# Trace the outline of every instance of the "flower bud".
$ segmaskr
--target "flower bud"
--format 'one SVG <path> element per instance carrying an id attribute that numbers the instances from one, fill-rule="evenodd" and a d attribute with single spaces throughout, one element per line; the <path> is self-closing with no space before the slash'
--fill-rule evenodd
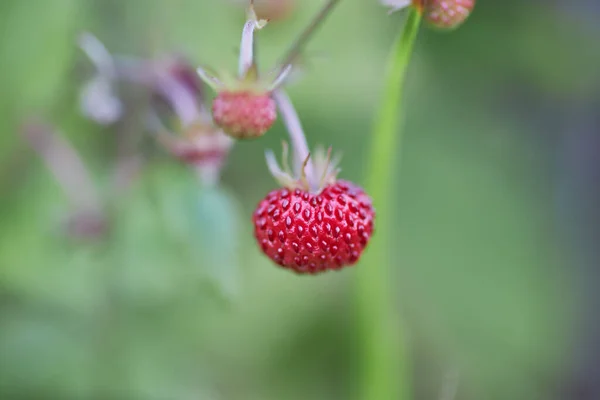
<path id="1" fill-rule="evenodd" d="M 414 0 L 415 6 L 423 8 L 424 17 L 431 26 L 442 29 L 454 29 L 461 25 L 468 17 L 471 13 L 475 5 L 476 0 Z"/>
<path id="2" fill-rule="evenodd" d="M 234 142 L 230 137 L 226 135 L 219 129 L 208 123 L 198 122 L 188 126 L 180 135 L 165 133 L 161 134 L 158 138 L 160 143 L 174 156 L 181 161 L 197 169 L 201 176 L 205 178 L 206 183 L 213 183 L 217 181 L 221 170 L 227 159 L 230 150 Z"/>
<path id="3" fill-rule="evenodd" d="M 278 21 L 286 19 L 292 13 L 296 6 L 296 0 L 255 0 L 254 5 L 254 9 L 258 18 L 271 21 Z"/>

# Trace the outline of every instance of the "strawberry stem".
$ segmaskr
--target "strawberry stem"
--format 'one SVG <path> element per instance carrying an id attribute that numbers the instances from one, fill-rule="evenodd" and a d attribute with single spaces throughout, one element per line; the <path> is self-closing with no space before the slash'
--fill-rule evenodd
<path id="1" fill-rule="evenodd" d="M 116 76 L 116 72 L 113 57 L 103 44 L 97 37 L 90 33 L 85 32 L 80 35 L 78 41 L 79 47 L 84 51 L 96 68 L 98 73 L 109 78 L 114 79 Z"/>
<path id="2" fill-rule="evenodd" d="M 209 118 L 208 113 L 203 104 L 197 101 L 193 93 L 192 93 L 182 84 L 171 76 L 165 74 L 165 75 L 157 78 L 157 85 L 162 94 L 168 99 L 183 126 L 186 127 L 198 121 L 204 117 L 204 119 Z"/>
<path id="3" fill-rule="evenodd" d="M 39 155 L 62 189 L 71 204 L 81 210 L 96 211 L 101 212 L 102 204 L 96 187 L 89 172 L 76 149 L 56 131 L 51 127 L 42 122 L 33 121 L 26 124 L 23 128 L 22 133 L 33 150 Z"/>
<path id="4" fill-rule="evenodd" d="M 314 165 L 313 160 L 309 157 L 309 149 L 306 137 L 298 115 L 291 101 L 287 95 L 283 90 L 277 90 L 273 92 L 273 97 L 276 102 L 280 112 L 281 116 L 289 134 L 292 143 L 294 155 L 293 159 L 296 172 L 305 173 L 307 179 L 311 190 L 318 190 L 318 181 L 315 177 Z M 306 161 L 305 167 L 299 165 Z"/>
<path id="5" fill-rule="evenodd" d="M 330 13 L 340 0 L 329 0 L 295 41 L 281 61 L 281 68 L 285 68 L 289 65 L 294 63 L 308 41 L 312 35 Z"/>
<path id="6" fill-rule="evenodd" d="M 385 80 L 383 98 L 373 130 L 367 185 L 367 190 L 373 198 L 379 216 L 378 227 L 379 235 L 364 255 L 364 267 L 357 270 L 357 295 L 362 345 L 362 376 L 361 398 L 367 400 L 375 399 L 382 400 L 402 399 L 407 400 L 411 398 L 409 364 L 406 339 L 395 305 L 394 293 L 390 284 L 392 262 L 388 251 L 396 245 L 392 241 L 391 223 L 393 219 L 394 204 L 392 197 L 394 174 L 402 137 L 402 114 L 405 110 L 402 102 L 405 79 L 422 15 L 416 9 L 411 7 L 403 30 L 390 55 L 388 69 Z"/>

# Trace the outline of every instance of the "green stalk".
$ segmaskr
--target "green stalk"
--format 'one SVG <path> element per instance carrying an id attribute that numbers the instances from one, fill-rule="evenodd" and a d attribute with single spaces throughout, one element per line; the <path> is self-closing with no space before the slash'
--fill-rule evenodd
<path id="1" fill-rule="evenodd" d="M 366 400 L 409 400 L 411 396 L 410 384 L 411 380 L 406 339 L 398 312 L 394 306 L 395 300 L 390 278 L 393 263 L 389 256 L 391 247 L 395 245 L 392 240 L 392 225 L 394 209 L 392 199 L 393 185 L 401 143 L 404 107 L 402 102 L 405 78 L 421 19 L 420 12 L 411 7 L 403 31 L 394 46 L 390 55 L 382 101 L 372 134 L 372 140 L 367 181 L 367 192 L 373 197 L 378 217 L 376 221 L 376 234 L 358 271 L 357 294 L 361 340 L 362 345 L 360 398 Z"/>

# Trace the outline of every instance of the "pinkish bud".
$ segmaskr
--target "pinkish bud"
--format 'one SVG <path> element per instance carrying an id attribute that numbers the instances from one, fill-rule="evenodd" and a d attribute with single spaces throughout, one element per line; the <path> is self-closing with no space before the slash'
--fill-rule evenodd
<path id="1" fill-rule="evenodd" d="M 290 16 L 296 6 L 296 0 L 254 0 L 254 9 L 258 18 L 271 21 L 278 21 L 283 20 Z"/>
<path id="2" fill-rule="evenodd" d="M 203 91 L 202 82 L 191 63 L 181 57 L 179 57 L 170 65 L 169 72 L 173 78 L 183 85 L 189 92 L 194 94 L 197 96 L 201 96 Z"/>
<path id="3" fill-rule="evenodd" d="M 476 0 L 414 0 L 414 5 L 422 9 L 424 13 L 424 16 L 428 23 L 433 26 L 442 29 L 454 29 L 461 25 L 468 17 L 471 13 L 475 5 Z"/>
<path id="4" fill-rule="evenodd" d="M 232 91 L 224 90 L 219 92 L 213 102 L 212 109 L 213 117 L 215 124 L 222 128 L 225 132 L 235 138 L 240 139 L 256 138 L 262 136 L 271 128 L 277 117 L 277 110 L 275 101 L 272 99 L 269 92 L 265 93 L 241 90 L 239 91 Z"/>
<path id="5" fill-rule="evenodd" d="M 225 135 L 217 128 L 211 125 L 198 122 L 189 126 L 181 135 L 164 135 L 159 137 L 161 142 L 172 154 L 185 163 L 197 166 L 222 166 L 228 155 L 233 143 L 232 139 Z"/>
<path id="6" fill-rule="evenodd" d="M 73 239 L 86 240 L 93 240 L 98 239 L 108 233 L 109 227 L 108 222 L 105 215 L 97 210 L 80 210 L 71 214 L 70 214 L 65 222 L 65 226 L 66 234 Z"/>

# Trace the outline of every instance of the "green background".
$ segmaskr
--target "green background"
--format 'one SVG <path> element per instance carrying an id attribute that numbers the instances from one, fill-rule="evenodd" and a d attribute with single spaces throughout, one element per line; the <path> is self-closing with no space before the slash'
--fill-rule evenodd
<path id="1" fill-rule="evenodd" d="M 2 0 L 0 10 L 0 397 L 8 399 L 349 399 L 356 393 L 359 368 L 354 269 L 313 277 L 296 276 L 273 266 L 259 251 L 252 238 L 251 214 L 255 205 L 275 184 L 264 163 L 264 149 L 278 150 L 286 135 L 280 121 L 264 138 L 234 146 L 219 189 L 202 191 L 189 171 L 145 141 L 143 151 L 151 155 L 141 177 L 112 204 L 113 224 L 109 240 L 92 242 L 68 240 L 59 227 L 70 206 L 39 158 L 18 135 L 19 126 L 28 116 L 42 116 L 54 123 L 81 153 L 108 199 L 107 177 L 113 167 L 118 138 L 143 130 L 137 122 L 102 128 L 78 114 L 77 91 L 85 79 L 86 60 L 75 44 L 80 30 L 93 32 L 115 53 L 152 57 L 178 50 L 196 63 L 234 70 L 244 10 L 218 0 Z M 404 318 L 410 341 L 417 399 L 437 399 L 446 371 L 460 370 L 458 399 L 553 399 L 570 367 L 579 306 L 574 275 L 555 215 L 553 185 L 556 136 L 541 129 L 539 104 L 546 102 L 585 102 L 600 90 L 599 29 L 576 13 L 556 10 L 543 2 L 481 1 L 467 24 L 450 34 L 422 28 L 408 77 L 406 133 L 397 181 L 389 182 L 397 197 L 394 218 L 394 285 L 398 312 Z M 325 144 L 343 152 L 342 177 L 363 184 L 370 130 L 380 94 L 387 53 L 404 20 L 401 13 L 390 15 L 373 0 L 344 0 L 308 46 L 309 64 L 301 78 L 288 87 L 312 145 Z M 258 34 L 261 68 L 270 68 L 318 8 L 320 1 L 303 0 L 286 22 L 274 22 Z"/>

